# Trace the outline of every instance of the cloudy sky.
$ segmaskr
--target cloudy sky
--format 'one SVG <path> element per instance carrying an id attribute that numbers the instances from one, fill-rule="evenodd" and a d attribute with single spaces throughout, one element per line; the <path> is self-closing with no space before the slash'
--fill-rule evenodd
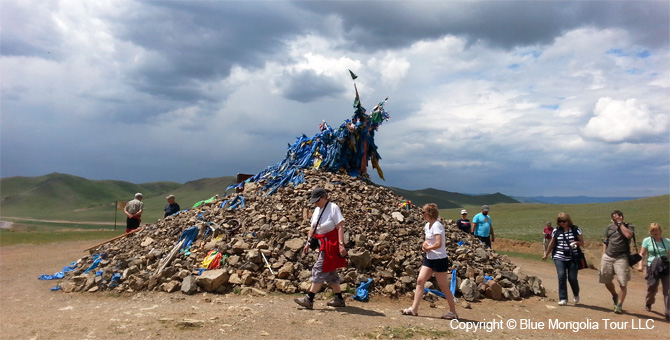
<path id="1" fill-rule="evenodd" d="M 93 179 L 116 179 L 139 183 L 155 181 L 187 182 L 195 179 L 257 172 L 285 158 L 286 147 L 302 134 L 313 136 L 323 120 L 336 127 L 352 115 L 354 91 L 348 68 L 355 72 L 363 106 L 370 108 L 389 95 L 386 107 L 392 118 L 375 135 L 386 182 L 371 174 L 375 182 L 407 189 L 435 188 L 466 193 L 501 193 L 519 196 L 650 196 L 670 193 L 670 4 L 666 1 L 169 1 L 5 0 L 0 2 L 1 142 L 1 176 L 37 176 L 57 171 Z"/>

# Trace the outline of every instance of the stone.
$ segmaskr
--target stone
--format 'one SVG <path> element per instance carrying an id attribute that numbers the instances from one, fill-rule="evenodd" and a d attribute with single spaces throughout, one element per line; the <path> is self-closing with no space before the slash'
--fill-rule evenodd
<path id="1" fill-rule="evenodd" d="M 291 277 L 295 270 L 294 267 L 293 263 L 289 262 L 286 262 L 279 270 L 277 273 L 277 277 L 280 279 L 287 279 Z"/>
<path id="2" fill-rule="evenodd" d="M 185 277 L 182 281 L 181 286 L 181 292 L 184 294 L 190 295 L 196 292 L 197 288 L 197 286 L 195 282 L 195 278 L 190 275 Z"/>
<path id="3" fill-rule="evenodd" d="M 506 278 L 510 281 L 513 282 L 517 282 L 518 280 L 518 275 L 516 274 L 512 271 L 501 271 L 501 275 Z"/>
<path id="4" fill-rule="evenodd" d="M 154 239 L 150 237 L 146 237 L 142 242 L 140 245 L 143 247 L 146 247 L 150 245 L 154 242 Z"/>
<path id="5" fill-rule="evenodd" d="M 302 250 L 304 246 L 306 241 L 306 237 L 302 238 L 295 238 L 285 242 L 284 247 L 291 250 L 291 251 L 295 251 Z"/>
<path id="6" fill-rule="evenodd" d="M 288 280 L 283 280 L 279 279 L 281 280 L 275 280 L 275 288 L 280 291 L 285 293 L 292 294 L 296 292 L 296 287 L 292 285 L 290 281 Z"/>
<path id="7" fill-rule="evenodd" d="M 502 291 L 503 290 L 502 286 L 493 280 L 490 280 L 485 284 L 486 288 L 486 293 L 485 293 L 487 297 L 496 300 L 501 300 L 503 296 Z"/>
<path id="8" fill-rule="evenodd" d="M 404 217 L 402 213 L 400 212 L 393 212 L 391 216 L 399 222 L 403 222 L 404 221 Z"/>
<path id="9" fill-rule="evenodd" d="M 221 269 L 211 270 L 205 271 L 200 275 L 196 279 L 196 284 L 204 290 L 208 292 L 211 292 L 215 290 L 221 285 L 227 283 L 229 279 L 229 275 L 225 270 Z"/>
<path id="10" fill-rule="evenodd" d="M 366 250 L 361 252 L 351 251 L 349 253 L 349 259 L 353 265 L 356 269 L 366 269 L 370 267 L 371 265 L 371 258 L 370 253 Z"/>
<path id="11" fill-rule="evenodd" d="M 488 259 L 488 256 L 486 251 L 482 248 L 476 248 L 475 251 L 475 255 L 480 258 L 484 260 Z"/>
<path id="12" fill-rule="evenodd" d="M 181 327 L 190 328 L 197 328 L 201 327 L 205 325 L 205 321 L 204 320 L 192 319 L 184 319 L 177 322 L 177 326 Z"/>
<path id="13" fill-rule="evenodd" d="M 176 291 L 180 289 L 181 285 L 181 283 L 177 281 L 171 281 L 164 283 L 160 286 L 161 290 L 167 292 L 167 293 L 171 293 Z"/>
<path id="14" fill-rule="evenodd" d="M 466 280 L 463 280 L 459 288 L 463 297 L 466 301 L 474 301 L 478 298 L 479 294 L 477 287 L 475 283 L 469 279 L 464 279 Z"/>

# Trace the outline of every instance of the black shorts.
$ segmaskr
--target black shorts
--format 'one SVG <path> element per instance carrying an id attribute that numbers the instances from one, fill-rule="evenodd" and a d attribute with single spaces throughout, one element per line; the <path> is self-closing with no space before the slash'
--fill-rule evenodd
<path id="1" fill-rule="evenodd" d="M 127 226 L 127 229 L 135 229 L 139 228 L 141 222 L 139 219 L 133 218 L 127 218 L 126 222 Z"/>
<path id="2" fill-rule="evenodd" d="M 439 259 L 429 259 L 425 256 L 424 259 L 423 266 L 430 268 L 435 272 L 448 272 L 451 266 L 451 262 L 447 257 Z"/>

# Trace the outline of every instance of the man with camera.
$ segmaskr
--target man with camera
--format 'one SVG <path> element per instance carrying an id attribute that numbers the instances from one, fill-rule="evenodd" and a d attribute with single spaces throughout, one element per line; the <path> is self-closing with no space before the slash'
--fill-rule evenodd
<path id="1" fill-rule="evenodd" d="M 611 213 L 612 224 L 608 225 L 605 231 L 602 249 L 603 254 L 601 260 L 599 278 L 599 282 L 604 284 L 612 296 L 614 307 L 614 312 L 618 314 L 622 313 L 622 306 L 627 294 L 627 283 L 631 278 L 629 261 L 630 247 L 630 240 L 634 235 L 634 226 L 624 222 L 624 216 L 621 211 L 616 210 Z M 616 278 L 619 284 L 619 293 L 617 293 L 612 279 Z"/>
<path id="2" fill-rule="evenodd" d="M 344 218 L 339 207 L 334 203 L 329 201 L 327 191 L 322 188 L 317 188 L 312 191 L 310 202 L 316 206 L 310 221 L 311 225 L 307 241 L 303 249 L 304 254 L 308 253 L 310 249 L 319 251 L 319 256 L 312 269 L 312 283 L 308 294 L 301 298 L 295 298 L 294 302 L 308 309 L 312 309 L 315 294 L 319 292 L 322 284 L 326 283 L 330 285 L 336 297 L 326 305 L 333 307 L 346 307 L 341 291 L 340 282 L 342 281 L 336 269 L 346 266 L 346 250 L 344 242 Z"/>

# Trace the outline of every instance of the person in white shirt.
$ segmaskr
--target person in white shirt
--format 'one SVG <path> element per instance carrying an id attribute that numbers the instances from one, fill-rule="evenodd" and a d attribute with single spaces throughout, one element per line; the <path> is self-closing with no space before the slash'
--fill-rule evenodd
<path id="1" fill-rule="evenodd" d="M 425 236 L 425 240 L 422 245 L 422 251 L 425 253 L 423 265 L 421 266 L 417 281 L 417 285 L 412 306 L 400 311 L 404 315 L 418 316 L 418 312 L 419 304 L 423 297 L 425 284 L 431 277 L 434 274 L 440 289 L 445 295 L 447 302 L 449 306 L 450 312 L 442 316 L 443 319 L 458 319 L 458 315 L 456 314 L 455 303 L 453 295 L 449 288 L 448 274 L 451 264 L 448 258 L 445 245 L 446 240 L 444 227 L 438 220 L 438 210 L 437 205 L 432 202 L 423 206 L 422 211 L 423 218 L 426 222 L 424 228 Z"/>

